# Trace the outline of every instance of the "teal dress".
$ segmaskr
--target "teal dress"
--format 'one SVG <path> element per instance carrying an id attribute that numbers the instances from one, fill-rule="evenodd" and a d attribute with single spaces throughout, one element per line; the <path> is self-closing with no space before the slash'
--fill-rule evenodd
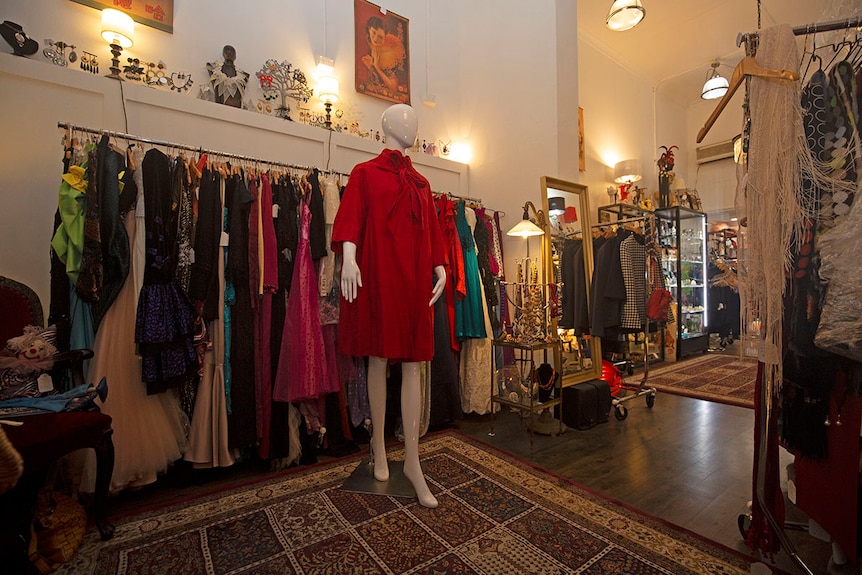
<path id="1" fill-rule="evenodd" d="M 461 340 L 486 337 L 485 322 L 482 298 L 481 278 L 479 274 L 478 261 L 473 234 L 465 214 L 465 203 L 462 201 L 457 203 L 457 209 L 455 221 L 463 255 L 466 295 L 464 299 L 456 299 L 455 306 L 456 336 Z"/>

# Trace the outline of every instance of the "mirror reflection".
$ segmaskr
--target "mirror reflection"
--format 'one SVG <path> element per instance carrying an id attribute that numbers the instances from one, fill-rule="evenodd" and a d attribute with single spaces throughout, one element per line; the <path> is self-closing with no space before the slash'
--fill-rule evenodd
<path id="1" fill-rule="evenodd" d="M 562 342 L 562 350 L 559 357 L 555 358 L 558 371 L 563 374 L 563 387 L 597 378 L 601 371 L 601 352 L 599 339 L 589 337 L 589 288 L 593 264 L 592 241 L 583 241 L 584 235 L 591 240 L 588 188 L 578 184 L 544 176 L 541 181 L 542 185 L 546 235 L 545 250 L 546 269 L 549 275 L 548 282 L 556 285 L 556 297 L 552 299 L 551 326 L 558 334 Z"/>

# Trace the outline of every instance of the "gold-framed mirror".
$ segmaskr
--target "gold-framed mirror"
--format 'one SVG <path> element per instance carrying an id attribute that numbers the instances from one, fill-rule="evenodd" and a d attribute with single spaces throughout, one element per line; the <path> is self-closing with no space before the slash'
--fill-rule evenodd
<path id="1" fill-rule="evenodd" d="M 562 342 L 562 351 L 555 353 L 554 367 L 561 374 L 563 387 L 598 378 L 602 374 L 600 338 L 589 337 L 590 299 L 589 289 L 593 271 L 593 255 L 588 187 L 583 185 L 543 175 L 540 179 L 542 194 L 542 209 L 545 215 L 541 224 L 544 228 L 543 254 L 545 282 L 557 284 L 556 309 L 552 309 L 550 324 L 551 333 L 557 332 Z"/>

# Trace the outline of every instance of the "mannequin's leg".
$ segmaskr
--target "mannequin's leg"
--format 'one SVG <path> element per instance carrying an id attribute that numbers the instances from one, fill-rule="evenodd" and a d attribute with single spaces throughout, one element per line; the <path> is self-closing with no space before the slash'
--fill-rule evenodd
<path id="1" fill-rule="evenodd" d="M 374 470 L 374 477 L 379 481 L 386 481 L 390 478 L 385 448 L 385 435 L 386 401 L 387 392 L 386 387 L 386 377 L 387 359 L 371 356 L 369 360 L 367 378 L 367 384 L 372 423 L 371 449 L 373 458 Z"/>
<path id="2" fill-rule="evenodd" d="M 426 482 L 419 460 L 418 442 L 421 406 L 419 374 L 419 362 L 414 362 L 402 363 L 402 381 L 401 406 L 405 448 L 404 475 L 409 479 L 413 486 L 420 504 L 425 507 L 434 508 L 438 506 L 438 501 L 431 492 Z"/>

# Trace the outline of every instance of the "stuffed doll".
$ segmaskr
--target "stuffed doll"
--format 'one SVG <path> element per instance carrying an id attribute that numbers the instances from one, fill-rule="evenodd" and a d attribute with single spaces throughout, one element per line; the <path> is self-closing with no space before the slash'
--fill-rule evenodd
<path id="1" fill-rule="evenodd" d="M 18 397 L 37 397 L 41 396 L 38 383 L 39 376 L 51 369 L 54 363 L 54 356 L 57 352 L 54 342 L 56 341 L 56 325 L 45 328 L 30 325 L 25 327 L 23 335 L 9 339 L 4 349 L 0 353 L 0 401 Z"/>

